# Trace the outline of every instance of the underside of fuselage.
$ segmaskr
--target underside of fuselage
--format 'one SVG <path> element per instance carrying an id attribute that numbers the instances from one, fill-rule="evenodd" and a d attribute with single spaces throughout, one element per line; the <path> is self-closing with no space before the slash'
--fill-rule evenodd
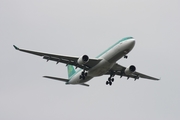
<path id="1" fill-rule="evenodd" d="M 102 59 L 98 64 L 87 71 L 86 72 L 86 76 L 84 76 L 81 74 L 85 71 L 83 70 L 79 71 L 76 75 L 72 77 L 70 81 L 67 83 L 72 84 L 80 84 L 84 83 L 88 81 L 94 77 L 101 76 L 107 73 L 114 65 L 117 61 L 118 60 L 125 56 L 131 51 L 134 46 L 135 43 L 134 38 L 133 40 L 125 41 L 122 42 L 114 46 L 109 50 L 105 53 L 101 55 L 103 56 L 99 56 L 100 59 Z M 82 76 L 84 77 L 81 77 Z"/>

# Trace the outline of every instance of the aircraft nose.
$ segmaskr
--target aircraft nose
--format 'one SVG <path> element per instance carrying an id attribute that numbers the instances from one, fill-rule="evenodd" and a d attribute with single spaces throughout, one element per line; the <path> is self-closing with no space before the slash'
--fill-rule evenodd
<path id="1" fill-rule="evenodd" d="M 135 43 L 135 39 L 133 39 L 129 40 L 129 42 L 130 46 L 134 47 Z"/>

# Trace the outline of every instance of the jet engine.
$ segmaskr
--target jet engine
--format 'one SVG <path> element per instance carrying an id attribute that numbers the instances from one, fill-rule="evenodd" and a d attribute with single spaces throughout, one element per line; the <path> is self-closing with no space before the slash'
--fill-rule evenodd
<path id="1" fill-rule="evenodd" d="M 87 63 L 89 61 L 89 57 L 86 55 L 84 55 L 80 57 L 77 61 L 77 62 L 79 65 L 83 65 Z"/>
<path id="2" fill-rule="evenodd" d="M 124 72 L 126 75 L 130 75 L 134 72 L 136 71 L 136 67 L 134 65 L 130 65 L 132 66 L 126 68 Z"/>

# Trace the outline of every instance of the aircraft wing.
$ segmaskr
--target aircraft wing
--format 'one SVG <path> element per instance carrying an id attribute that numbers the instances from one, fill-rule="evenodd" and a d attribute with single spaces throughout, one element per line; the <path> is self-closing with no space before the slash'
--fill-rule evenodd
<path id="1" fill-rule="evenodd" d="M 116 75 L 123 76 L 136 79 L 141 78 L 143 78 L 153 80 L 160 80 L 160 79 L 146 75 L 139 72 L 136 72 L 136 71 L 130 75 L 126 75 L 124 72 L 124 70 L 127 68 L 116 63 L 109 72 L 106 73 L 109 74 L 110 74 L 112 70 L 115 74 Z"/>
<path id="2" fill-rule="evenodd" d="M 14 45 L 13 45 L 15 49 L 20 51 L 28 53 L 39 56 L 44 57 L 42 58 L 48 60 L 46 61 L 52 60 L 50 61 L 55 61 L 58 65 L 59 61 L 61 63 L 65 63 L 63 64 L 69 65 L 67 64 L 72 65 L 78 67 L 82 69 L 88 70 L 98 64 L 101 60 L 102 59 L 95 59 L 97 58 L 91 59 L 89 59 L 89 60 L 86 64 L 82 65 L 78 64 L 77 61 L 79 58 L 79 57 L 68 56 L 62 55 L 58 55 L 46 53 L 33 51 L 29 50 L 21 49 L 17 47 Z"/>

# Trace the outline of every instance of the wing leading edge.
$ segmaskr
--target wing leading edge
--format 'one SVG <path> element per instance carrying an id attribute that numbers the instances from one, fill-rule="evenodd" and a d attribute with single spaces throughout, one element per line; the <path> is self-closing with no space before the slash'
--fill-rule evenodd
<path id="1" fill-rule="evenodd" d="M 67 65 L 70 64 L 68 65 L 72 65 L 78 67 L 82 69 L 88 70 L 98 64 L 101 60 L 101 59 L 92 58 L 90 59 L 89 60 L 86 64 L 82 65 L 78 64 L 77 61 L 80 58 L 78 57 L 69 56 L 63 55 L 59 55 L 47 53 L 40 52 L 28 50 L 18 48 L 17 46 L 13 45 L 13 46 L 15 49 L 20 51 L 23 52 L 35 55 L 42 57 L 48 61 L 50 61 L 48 60 L 54 61 L 58 64 L 59 63 L 63 63 Z"/>
<path id="2" fill-rule="evenodd" d="M 143 78 L 151 80 L 160 80 L 160 79 L 146 75 L 139 72 L 135 72 L 130 75 L 128 75 L 124 74 L 124 70 L 127 68 L 116 63 L 108 73 L 106 74 L 110 74 L 111 72 L 110 71 L 113 71 L 115 75 L 124 76 L 130 78 L 138 79 L 139 78 Z"/>

